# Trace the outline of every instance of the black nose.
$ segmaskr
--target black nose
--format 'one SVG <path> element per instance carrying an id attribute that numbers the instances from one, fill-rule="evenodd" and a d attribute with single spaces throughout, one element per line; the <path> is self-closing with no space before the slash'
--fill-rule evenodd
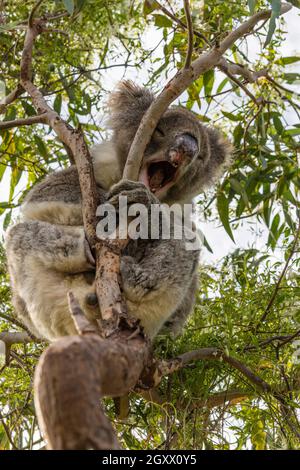
<path id="1" fill-rule="evenodd" d="M 185 133 L 177 136 L 176 135 L 174 146 L 173 148 L 180 152 L 181 153 L 190 157 L 191 158 L 193 158 L 199 151 L 197 139 L 191 135 L 187 133 Z"/>

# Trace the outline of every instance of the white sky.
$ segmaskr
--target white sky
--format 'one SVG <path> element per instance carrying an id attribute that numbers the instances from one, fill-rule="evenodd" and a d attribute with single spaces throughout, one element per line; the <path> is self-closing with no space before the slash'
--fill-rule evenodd
<path id="1" fill-rule="evenodd" d="M 210 245 L 213 249 L 214 253 L 210 254 L 204 247 L 202 257 L 206 262 L 214 262 L 236 248 L 244 248 L 252 246 L 260 250 L 264 248 L 268 234 L 266 229 L 259 225 L 253 219 L 253 223 L 246 222 L 240 225 L 239 229 L 234 232 L 236 243 L 232 242 L 223 228 L 211 223 L 200 223 L 200 228 L 208 240 Z M 295 55 L 299 55 L 299 10 L 294 8 L 284 16 L 286 24 L 286 30 L 288 33 L 280 48 L 282 55 L 288 56 Z M 123 77 L 124 70 L 121 68 L 113 68 L 106 71 L 103 76 L 103 83 L 106 89 L 112 89 L 117 82 Z M 148 49 L 154 48 L 161 38 L 161 34 L 156 28 L 152 28 L 144 35 L 144 41 Z M 146 65 L 143 71 L 136 71 L 130 68 L 126 71 L 126 77 L 140 83 L 146 82 L 148 78 L 148 73 Z M 0 201 L 6 201 L 9 188 L 9 172 L 8 169 L 0 185 Z M 258 53 L 258 44 L 252 37 L 249 41 L 248 57 L 253 61 Z M 293 64 L 289 70 L 296 71 L 300 71 L 299 64 Z M 24 178 L 17 187 L 21 191 L 25 184 Z M 3 217 L 0 217 L 0 236 L 3 235 L 2 226 Z M 291 112 L 290 120 L 291 125 L 295 123 L 294 115 Z M 157 49 L 156 55 L 162 54 L 162 49 Z M 226 108 L 230 109 L 230 101 L 225 103 Z M 101 122 L 104 116 L 99 116 Z M 162 84 L 165 79 L 162 78 Z"/>

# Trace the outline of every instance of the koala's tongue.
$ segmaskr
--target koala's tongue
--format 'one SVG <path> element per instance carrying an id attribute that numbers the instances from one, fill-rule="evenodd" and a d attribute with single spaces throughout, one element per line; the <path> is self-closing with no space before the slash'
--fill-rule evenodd
<path id="1" fill-rule="evenodd" d="M 157 168 L 157 169 L 149 178 L 149 185 L 151 190 L 155 190 L 159 188 L 163 185 L 164 177 L 165 179 L 165 174 L 162 168 Z"/>
<path id="2" fill-rule="evenodd" d="M 159 161 L 153 162 L 148 166 L 148 179 L 150 190 L 155 193 L 157 190 L 162 188 L 172 181 L 174 179 L 177 169 L 178 168 L 171 164 L 167 161 Z"/>

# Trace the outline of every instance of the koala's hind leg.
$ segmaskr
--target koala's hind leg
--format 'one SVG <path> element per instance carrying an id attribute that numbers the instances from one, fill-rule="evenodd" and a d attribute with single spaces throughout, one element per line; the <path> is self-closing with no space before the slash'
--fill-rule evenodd
<path id="1" fill-rule="evenodd" d="M 33 325 L 32 332 L 50 340 L 60 336 L 76 333 L 74 325 L 68 308 L 67 293 L 72 288 L 83 309 L 86 296 L 94 291 L 93 287 L 86 282 L 82 273 L 93 270 L 92 261 L 87 253 L 83 228 L 77 227 L 54 226 L 45 222 L 30 221 L 14 225 L 8 232 L 6 239 L 6 245 L 8 264 L 15 298 L 21 298 L 25 305 L 30 319 L 27 323 L 30 329 L 30 321 Z M 15 306 L 18 311 L 18 303 Z"/>
<path id="2" fill-rule="evenodd" d="M 84 272 L 89 270 L 93 270 L 93 259 L 86 241 L 83 227 L 60 226 L 38 221 L 26 221 L 28 222 L 18 223 L 8 230 L 6 237 L 6 248 L 9 264 L 13 271 L 16 264 L 21 268 L 24 260 L 33 257 L 37 261 L 49 268 L 66 273 L 71 273 Z"/>

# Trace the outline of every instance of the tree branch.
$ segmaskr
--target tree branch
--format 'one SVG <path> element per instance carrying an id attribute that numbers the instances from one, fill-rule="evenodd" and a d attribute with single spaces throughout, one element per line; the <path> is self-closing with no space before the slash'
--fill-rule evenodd
<path id="1" fill-rule="evenodd" d="M 223 351 L 217 348 L 212 347 L 210 348 L 204 348 L 187 352 L 173 359 L 166 361 L 161 361 L 153 364 L 152 368 L 147 369 L 141 379 L 142 386 L 152 388 L 157 386 L 161 381 L 164 376 L 174 373 L 192 362 L 200 360 L 220 360 L 242 373 L 257 389 L 274 397 L 280 404 L 284 413 L 286 422 L 289 427 L 297 438 L 300 438 L 300 431 L 296 428 L 299 426 L 290 419 L 290 411 L 289 402 L 283 394 L 273 389 L 267 382 L 257 375 L 247 366 L 236 358 L 228 355 Z"/>
<path id="2" fill-rule="evenodd" d="M 10 347 L 14 344 L 23 344 L 32 342 L 36 342 L 28 333 L 24 332 L 0 332 L 0 341 L 3 341 L 6 345 Z"/>
<path id="3" fill-rule="evenodd" d="M 222 40 L 218 47 L 211 48 L 210 51 L 204 53 L 198 58 L 192 62 L 190 68 L 179 70 L 176 74 L 167 84 L 145 113 L 136 134 L 130 149 L 125 168 L 124 167 L 123 177 L 129 179 L 137 179 L 140 166 L 146 147 L 150 140 L 153 132 L 161 116 L 167 109 L 172 102 L 194 81 L 201 75 L 218 64 L 224 53 L 239 39 L 251 31 L 259 21 L 265 20 L 271 16 L 271 11 L 261 11 L 254 15 L 235 30 L 229 33 L 226 38 Z M 281 15 L 292 9 L 291 5 L 286 4 L 282 4 L 281 9 Z"/>
<path id="4" fill-rule="evenodd" d="M 273 393 L 270 385 L 250 370 L 247 366 L 237 359 L 227 355 L 225 352 L 217 348 L 211 347 L 203 348 L 196 350 L 190 351 L 176 357 L 176 358 L 166 361 L 159 361 L 151 371 L 148 377 L 145 376 L 145 382 L 143 377 L 143 383 L 153 383 L 152 384 L 151 388 L 159 384 L 164 376 L 171 374 L 181 369 L 192 362 L 200 360 L 221 360 L 238 370 L 251 382 L 257 387 L 265 392 Z"/>
<path id="5" fill-rule="evenodd" d="M 44 114 L 43 114 L 32 116 L 25 118 L 16 119 L 11 121 L 4 121 L 0 122 L 0 130 L 3 130 L 18 127 L 36 124 L 45 124 L 47 121 L 47 113 L 46 113 Z"/>
<path id="6" fill-rule="evenodd" d="M 11 92 L 5 97 L 0 101 L 0 114 L 2 114 L 6 112 L 6 110 L 7 106 L 13 102 L 24 93 L 24 89 L 23 88 L 19 83 L 18 86 Z"/>
<path id="7" fill-rule="evenodd" d="M 218 67 L 224 71 L 226 74 L 226 72 L 231 74 L 232 75 L 241 75 L 247 82 L 252 83 L 256 82 L 260 77 L 266 77 L 268 72 L 266 68 L 262 69 L 259 71 L 251 71 L 246 67 L 242 65 L 238 64 L 235 64 L 228 61 L 224 58 L 221 58 L 218 64 Z"/>

